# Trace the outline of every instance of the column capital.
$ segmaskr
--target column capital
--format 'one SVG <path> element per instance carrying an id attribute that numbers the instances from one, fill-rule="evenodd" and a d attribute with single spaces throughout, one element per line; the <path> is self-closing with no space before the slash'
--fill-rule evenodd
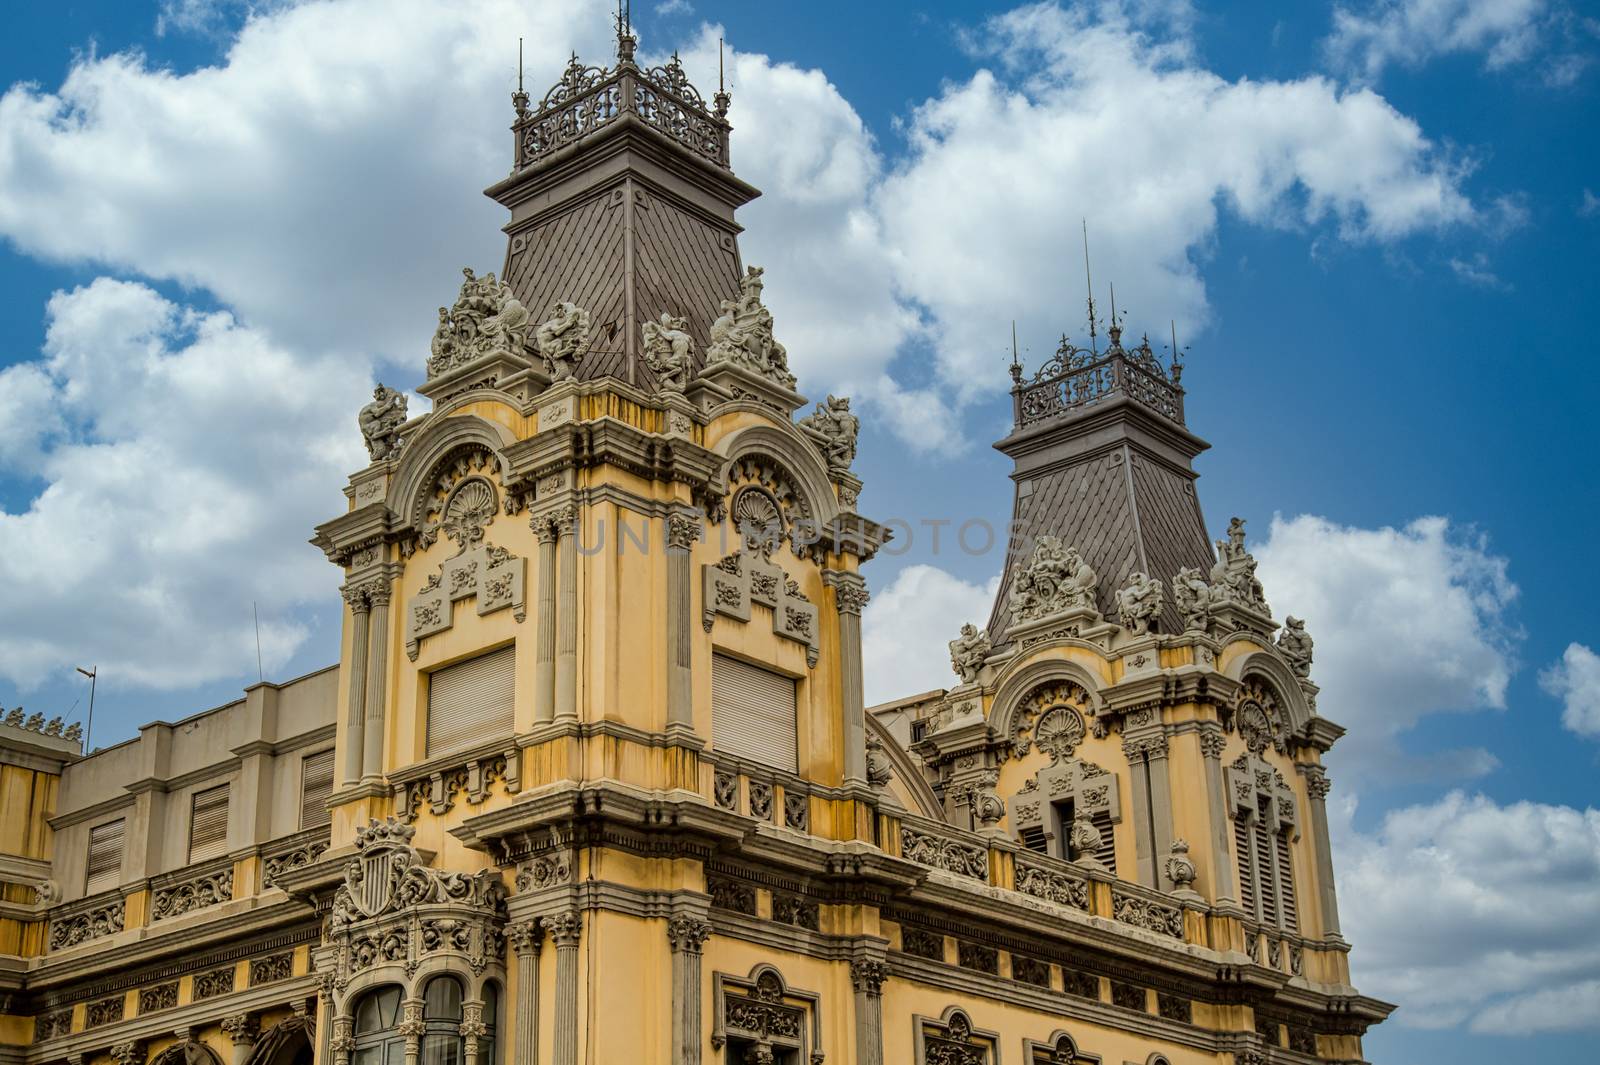
<path id="1" fill-rule="evenodd" d="M 536 955 L 541 952 L 545 935 L 545 929 L 542 919 L 534 918 L 529 920 L 510 924 L 507 929 L 507 934 L 516 953 L 520 956 L 530 954 Z"/>
<path id="2" fill-rule="evenodd" d="M 120 1065 L 143 1065 L 144 1057 L 144 1044 L 139 1039 L 112 1045 L 108 1051 L 113 1061 Z"/>
<path id="3" fill-rule="evenodd" d="M 875 997 L 881 994 L 882 986 L 889 974 L 888 966 L 883 960 L 858 958 L 851 962 L 851 979 L 855 990 Z"/>
<path id="4" fill-rule="evenodd" d="M 1125 735 L 1122 744 L 1125 757 L 1131 760 L 1141 755 L 1148 755 L 1153 758 L 1166 758 L 1169 750 L 1169 742 L 1165 733 L 1158 730 L 1147 734 L 1130 737 Z"/>
<path id="5" fill-rule="evenodd" d="M 569 949 L 577 946 L 581 937 L 583 925 L 583 918 L 580 912 L 574 910 L 562 913 L 543 921 L 558 949 Z"/>
<path id="6" fill-rule="evenodd" d="M 1325 799 L 1331 788 L 1331 780 L 1328 776 L 1324 767 L 1314 764 L 1297 764 L 1296 769 L 1305 778 L 1307 790 L 1313 800 L 1321 801 Z"/>
<path id="7" fill-rule="evenodd" d="M 678 551 L 689 551 L 702 537 L 702 523 L 698 516 L 688 513 L 672 513 L 667 516 L 667 544 L 670 549 Z"/>
<path id="8" fill-rule="evenodd" d="M 712 934 L 712 926 L 706 921 L 698 917 L 687 915 L 678 915 L 669 919 L 666 930 L 673 953 L 686 952 L 700 955 L 704 941 Z"/>
<path id="9" fill-rule="evenodd" d="M 1207 722 L 1201 725 L 1199 733 L 1199 742 L 1203 756 L 1209 759 L 1220 760 L 1226 744 L 1226 738 L 1220 725 L 1212 722 Z"/>
<path id="10" fill-rule="evenodd" d="M 244 1012 L 224 1017 L 220 1023 L 222 1030 L 234 1045 L 253 1045 L 259 1037 L 259 1021 L 254 1014 Z"/>
<path id="11" fill-rule="evenodd" d="M 836 609 L 841 614 L 860 615 L 870 597 L 865 580 L 856 572 L 844 570 L 825 570 L 823 576 L 826 583 L 834 588 Z"/>

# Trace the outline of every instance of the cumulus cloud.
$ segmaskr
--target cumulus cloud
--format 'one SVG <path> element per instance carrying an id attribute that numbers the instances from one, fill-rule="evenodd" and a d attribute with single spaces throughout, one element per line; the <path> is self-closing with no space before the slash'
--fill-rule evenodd
<path id="1" fill-rule="evenodd" d="M 1563 701 L 1563 724 L 1570 731 L 1588 737 L 1600 737 L 1600 656 L 1587 646 L 1574 642 L 1565 649 L 1561 660 L 1541 672 L 1540 683 L 1545 690 Z"/>
<path id="2" fill-rule="evenodd" d="M 1162 334 L 1170 317 L 1191 334 L 1209 318 L 1201 263 L 1210 250 L 1223 209 L 1256 226 L 1326 230 L 1347 241 L 1387 241 L 1473 219 L 1476 210 L 1461 190 L 1462 172 L 1409 119 L 1371 91 L 1343 91 L 1320 76 L 1277 82 L 1223 78 L 1199 64 L 1187 39 L 1135 20 L 1121 4 L 1031 5 L 989 21 L 976 39 L 992 65 L 914 109 L 906 128 L 910 153 L 888 173 L 871 201 L 894 258 L 897 291 L 924 311 L 935 342 L 940 383 L 966 399 L 1002 384 L 995 368 L 1006 320 L 1013 315 L 1036 353 L 1052 349 L 1055 333 L 1081 331 L 1082 219 L 1088 220 L 1098 283 L 1114 282 L 1133 329 Z"/>
<path id="3" fill-rule="evenodd" d="M 919 564 L 905 567 L 888 587 L 874 591 L 863 616 L 864 687 L 868 706 L 955 684 L 946 644 L 958 634 L 962 622 L 983 623 L 998 588 L 999 576 L 982 585 L 965 581 L 935 566 Z"/>
<path id="4" fill-rule="evenodd" d="M 269 669 L 285 662 L 308 633 L 288 612 L 330 592 L 337 574 L 305 540 L 313 524 L 339 513 L 341 475 L 362 463 L 351 416 L 371 383 L 364 363 L 291 353 L 223 313 L 199 313 L 174 304 L 142 284 L 102 279 L 50 299 L 44 355 L 0 374 L 0 411 L 26 401 L 57 411 L 60 417 L 6 441 L 17 472 L 48 483 L 25 511 L 0 514 L 0 569 L 7 591 L 7 608 L 0 616 L 0 673 L 24 687 L 40 682 L 49 670 L 93 663 L 123 683 L 161 688 L 183 687 L 245 672 L 255 663 L 251 602 L 260 603 L 262 654 Z"/>
<path id="5" fill-rule="evenodd" d="M 1378 774 L 1398 766 L 1394 738 L 1430 713 L 1503 708 L 1521 634 L 1511 614 L 1519 590 L 1508 575 L 1508 560 L 1491 552 L 1486 539 L 1441 517 L 1425 517 L 1399 528 L 1366 529 L 1340 525 L 1320 517 L 1306 515 L 1274 519 L 1266 542 L 1255 548 L 1261 578 L 1277 614 L 1304 617 L 1316 641 L 1313 677 L 1322 687 L 1318 711 L 1351 730 L 1330 757 L 1357 774 Z M 1429 770 L 1447 775 L 1485 771 L 1495 763 L 1484 751 L 1433 754 L 1428 762 L 1404 763 L 1408 771 Z"/>
<path id="6" fill-rule="evenodd" d="M 1352 804 L 1334 804 L 1339 899 L 1344 930 L 1355 946 L 1351 959 L 1356 982 L 1367 993 L 1403 1003 L 1398 1022 L 1421 1027 L 1468 1026 L 1471 1030 L 1495 1035 L 1600 1028 L 1600 811 L 1524 802 L 1505 805 L 1455 792 L 1436 802 L 1390 811 L 1371 836 L 1352 831 L 1348 819 Z"/>

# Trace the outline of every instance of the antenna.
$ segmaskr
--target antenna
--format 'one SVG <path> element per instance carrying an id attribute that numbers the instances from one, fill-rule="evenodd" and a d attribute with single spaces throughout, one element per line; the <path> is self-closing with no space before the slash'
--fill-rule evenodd
<path id="1" fill-rule="evenodd" d="M 724 58 L 723 54 L 724 46 L 724 42 L 723 38 L 719 36 L 719 76 L 718 89 L 719 95 L 725 91 L 724 76 Z"/>
<path id="2" fill-rule="evenodd" d="M 512 97 L 513 107 L 519 119 L 525 117 L 528 112 L 529 96 L 524 89 L 523 68 L 523 38 L 519 37 L 518 46 L 518 75 L 517 88 Z"/>
<path id="3" fill-rule="evenodd" d="M 1169 320 L 1171 325 L 1172 349 L 1171 371 L 1175 385 L 1181 381 L 1182 365 L 1179 356 L 1179 350 L 1176 338 L 1175 325 L 1175 320 Z"/>
<path id="4" fill-rule="evenodd" d="M 259 627 L 259 618 L 256 601 L 252 601 L 252 608 L 255 630 L 255 634 L 258 665 L 258 679 L 264 683 L 264 671 L 262 667 L 261 645 Z"/>
<path id="5" fill-rule="evenodd" d="M 1085 261 L 1089 329 L 1091 340 L 1091 353 L 1097 356 L 1096 325 L 1094 302 L 1092 292 L 1092 275 L 1090 271 L 1090 263 L 1086 219 L 1082 221 Z"/>
<path id="6" fill-rule="evenodd" d="M 92 736 L 93 713 L 97 683 L 97 666 L 86 670 L 81 667 L 77 667 L 77 672 L 91 678 L 91 689 L 90 700 L 87 714 L 86 731 L 83 749 L 86 753 L 91 751 L 90 741 Z"/>
<path id="7" fill-rule="evenodd" d="M 719 37 L 719 71 L 718 90 L 714 97 L 715 113 L 719 119 L 725 119 L 727 114 L 731 98 L 725 87 L 724 66 L 724 43 L 723 38 Z"/>
<path id="8" fill-rule="evenodd" d="M 1012 341 L 1012 353 L 1010 371 L 1014 383 L 1020 385 L 1022 378 L 1022 369 L 1019 357 L 1015 319 L 1012 319 L 1011 325 Z"/>
<path id="9" fill-rule="evenodd" d="M 521 93 L 524 88 L 524 59 L 523 55 L 524 41 L 522 37 L 519 37 L 518 46 L 518 92 Z"/>

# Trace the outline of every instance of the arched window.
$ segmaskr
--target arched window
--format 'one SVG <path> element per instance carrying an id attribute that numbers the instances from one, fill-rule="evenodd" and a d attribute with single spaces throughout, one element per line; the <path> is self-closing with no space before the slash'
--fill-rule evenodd
<path id="1" fill-rule="evenodd" d="M 460 983 L 452 976 L 436 976 L 427 983 L 424 989 L 424 1032 L 421 1045 L 421 1065 L 465 1065 L 465 1055 L 460 1029 L 462 1018 L 462 989 Z"/>
<path id="2" fill-rule="evenodd" d="M 491 981 L 485 984 L 482 993 L 483 1002 L 482 1021 L 485 1029 L 484 1033 L 479 1039 L 479 1056 L 476 1065 L 498 1065 L 496 1036 L 499 1017 L 499 992 L 497 984 Z"/>
<path id="3" fill-rule="evenodd" d="M 354 1013 L 355 1046 L 353 1065 L 403 1065 L 406 1039 L 397 1032 L 402 996 L 401 989 L 395 985 L 374 989 L 357 1002 Z"/>

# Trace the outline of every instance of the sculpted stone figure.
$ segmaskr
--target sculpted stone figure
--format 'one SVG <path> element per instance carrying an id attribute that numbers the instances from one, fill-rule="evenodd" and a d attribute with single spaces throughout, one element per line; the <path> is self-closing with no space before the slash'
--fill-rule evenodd
<path id="1" fill-rule="evenodd" d="M 1306 630 L 1304 620 L 1290 616 L 1286 618 L 1284 629 L 1278 635 L 1276 645 L 1290 664 L 1295 675 L 1302 678 L 1309 678 L 1313 656 L 1313 639 Z"/>
<path id="2" fill-rule="evenodd" d="M 1149 632 L 1164 603 L 1164 590 L 1161 582 L 1142 572 L 1136 572 L 1131 575 L 1129 584 L 1116 592 L 1116 601 L 1121 622 L 1133 635 L 1142 635 Z"/>
<path id="3" fill-rule="evenodd" d="M 991 643 L 986 633 L 977 629 L 972 623 L 964 623 L 960 631 L 960 636 L 948 644 L 953 669 L 959 676 L 963 684 L 974 683 L 985 659 L 991 651 Z"/>
<path id="4" fill-rule="evenodd" d="M 1069 853 L 1074 861 L 1099 864 L 1097 853 L 1103 842 L 1101 832 L 1087 815 L 1080 815 L 1074 820 L 1069 833 Z"/>
<path id="5" fill-rule="evenodd" d="M 1013 623 L 1034 619 L 1072 610 L 1089 610 L 1097 613 L 1096 600 L 1097 574 L 1083 561 L 1076 548 L 1064 546 L 1058 537 L 1040 536 L 1030 564 L 1014 579 L 1008 603 Z"/>
<path id="6" fill-rule="evenodd" d="M 843 472 L 848 470 L 855 457 L 859 420 L 850 410 L 849 398 L 829 395 L 825 403 L 818 404 L 815 412 L 800 419 L 799 424 L 817 431 L 825 437 L 825 461 L 830 472 Z"/>
<path id="7" fill-rule="evenodd" d="M 391 457 L 400 452 L 401 444 L 399 430 L 407 420 L 407 398 L 403 393 L 380 384 L 374 390 L 372 401 L 359 411 L 358 422 L 371 459 L 378 462 Z"/>
<path id="8" fill-rule="evenodd" d="M 536 331 L 537 352 L 548 362 L 552 378 L 559 380 L 573 376 L 590 333 L 590 316 L 587 311 L 570 302 L 558 302 L 551 308 L 551 317 L 539 325 Z"/>
<path id="9" fill-rule="evenodd" d="M 761 300 L 763 267 L 750 266 L 741 282 L 741 293 L 738 300 L 721 300 L 720 315 L 711 326 L 711 343 L 706 352 L 706 364 L 732 363 L 759 374 L 786 388 L 794 388 L 795 378 L 788 368 L 786 349 L 773 338 L 773 317 Z"/>
<path id="10" fill-rule="evenodd" d="M 1257 562 L 1245 547 L 1244 520 L 1234 517 L 1230 522 L 1226 540 L 1216 541 L 1218 560 L 1210 574 L 1213 602 L 1231 602 L 1264 613 L 1270 613 L 1261 582 L 1255 576 Z"/>
<path id="11" fill-rule="evenodd" d="M 1184 567 L 1174 578 L 1173 586 L 1174 604 L 1183 620 L 1186 632 L 1204 632 L 1208 624 L 1210 609 L 1213 600 L 1211 587 L 1206 581 L 1197 567 Z"/>
<path id="12" fill-rule="evenodd" d="M 687 385 L 693 366 L 694 341 L 687 331 L 687 319 L 662 312 L 659 321 L 647 321 L 642 328 L 642 336 L 645 362 L 657 375 L 660 391 L 671 393 L 682 393 Z"/>
<path id="13" fill-rule="evenodd" d="M 528 335 L 530 314 L 512 294 L 509 286 L 497 280 L 492 271 L 481 278 L 465 267 L 463 283 L 456 303 L 450 308 L 440 307 L 438 325 L 431 343 L 427 368 L 430 378 L 485 355 L 503 353 L 523 358 L 531 357 L 532 351 Z"/>

